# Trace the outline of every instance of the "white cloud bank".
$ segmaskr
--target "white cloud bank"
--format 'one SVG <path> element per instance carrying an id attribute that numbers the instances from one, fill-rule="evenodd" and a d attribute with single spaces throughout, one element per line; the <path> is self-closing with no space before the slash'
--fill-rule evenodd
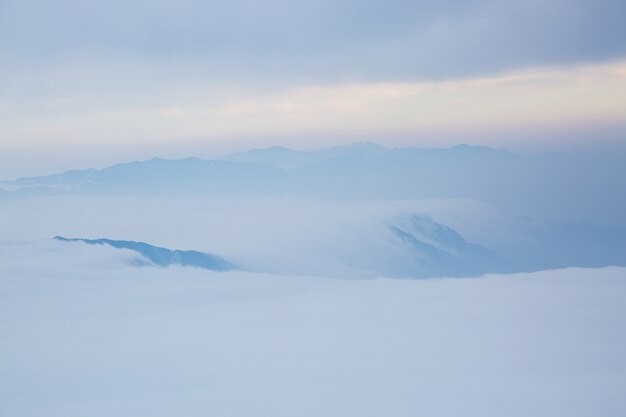
<path id="1" fill-rule="evenodd" d="M 623 354 L 626 344 L 626 268 L 595 270 L 568 270 L 464 280 L 403 281 L 383 279 L 359 281 L 211 272 L 181 268 L 164 270 L 95 266 L 71 245 L 72 251 L 42 258 L 49 247 L 25 244 L 0 252 L 0 371 L 0 414 L 20 417 L 149 416 L 347 416 L 450 416 L 571 417 L 595 415 L 614 417 L 626 414 L 626 361 Z"/>

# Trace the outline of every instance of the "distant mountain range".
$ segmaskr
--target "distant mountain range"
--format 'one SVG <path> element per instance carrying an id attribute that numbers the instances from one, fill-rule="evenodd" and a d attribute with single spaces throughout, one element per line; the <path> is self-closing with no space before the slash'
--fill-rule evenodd
<path id="1" fill-rule="evenodd" d="M 92 169 L 72 171 L 51 175 L 0 182 L 0 199 L 55 195 L 133 195 L 234 197 L 293 196 L 345 200 L 383 200 L 437 198 L 475 200 L 536 217 L 558 219 L 566 221 L 587 221 L 626 226 L 626 186 L 626 159 L 623 154 L 596 153 L 520 155 L 504 150 L 463 145 L 442 149 L 400 148 L 392 149 L 368 142 L 307 152 L 278 147 L 252 150 L 212 160 L 189 158 L 173 160 L 155 158 L 150 160 L 118 164 L 101 170 Z"/>
<path id="2" fill-rule="evenodd" d="M 291 169 L 318 163 L 333 158 L 364 157 L 371 157 L 380 156 L 397 151 L 371 142 L 361 142 L 354 144 L 312 151 L 298 151 L 283 147 L 275 147 L 258 149 L 254 149 L 220 158 L 220 160 L 243 163 L 262 164 L 270 165 L 285 169 Z"/>
<path id="3" fill-rule="evenodd" d="M 120 240 L 112 240 L 104 238 L 98 239 L 67 238 L 60 236 L 55 236 L 54 239 L 63 242 L 79 242 L 91 245 L 107 245 L 119 249 L 126 249 L 139 253 L 145 260 L 145 262 L 140 262 L 137 266 L 143 266 L 150 265 L 164 267 L 175 265 L 194 267 L 217 271 L 224 271 L 240 269 L 224 259 L 214 255 L 192 250 L 172 250 L 140 242 Z"/>
<path id="4" fill-rule="evenodd" d="M 95 169 L 75 170 L 45 176 L 20 178 L 12 181 L 0 181 L 1 186 L 13 188 L 26 187 L 50 187 L 60 191 L 75 191 L 92 187 L 117 186 L 138 186 L 167 185 L 173 182 L 188 181 L 195 184 L 221 180 L 235 181 L 239 179 L 252 180 L 261 175 L 261 180 L 273 180 L 287 172 L 292 175 L 303 171 L 298 168 L 308 167 L 314 170 L 319 166 L 327 166 L 330 160 L 334 164 L 345 164 L 348 169 L 355 160 L 362 163 L 378 160 L 385 162 L 396 159 L 404 160 L 416 158 L 437 159 L 444 158 L 463 159 L 489 155 L 512 156 L 511 152 L 484 147 L 475 147 L 463 145 L 442 149 L 401 148 L 393 149 L 370 142 L 363 142 L 348 145 L 313 151 L 298 151 L 282 147 L 255 149 L 211 160 L 205 160 L 193 157 L 174 160 L 155 158 L 145 161 L 138 161 L 118 164 L 99 170 Z"/>
<path id="5" fill-rule="evenodd" d="M 410 155 L 415 156 L 457 155 L 461 153 L 497 153 L 503 155 L 510 153 L 505 150 L 500 150 L 484 147 L 470 146 L 462 144 L 449 148 L 434 148 L 428 149 L 412 147 L 408 148 L 388 148 L 372 142 L 361 142 L 353 144 L 311 151 L 298 151 L 283 147 L 277 147 L 254 149 L 220 158 L 221 160 L 244 163 L 265 164 L 287 169 L 296 168 L 320 163 L 332 159 L 339 158 L 344 160 L 349 158 L 362 159 L 390 158 Z"/>

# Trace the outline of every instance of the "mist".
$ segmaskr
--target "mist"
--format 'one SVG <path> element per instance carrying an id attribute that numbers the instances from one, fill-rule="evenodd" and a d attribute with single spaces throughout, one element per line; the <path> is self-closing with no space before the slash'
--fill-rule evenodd
<path id="1" fill-rule="evenodd" d="M 607 416 L 619 416 L 624 409 L 624 308 L 624 267 L 595 270 L 575 269 L 465 280 L 350 280 L 237 272 L 219 273 L 190 268 L 134 268 L 122 266 L 131 255 L 104 247 L 3 242 L 1 247 L 0 314 L 2 372 L 0 409 L 4 415 L 32 416 L 133 415 L 139 413 L 165 417 L 184 411 L 188 416 L 205 415 L 207 408 L 228 416 L 253 415 L 377 415 L 390 412 L 399 416 L 426 413 L 433 416 L 464 415 L 553 415 L 582 416 L 599 412 Z M 442 390 L 459 401 L 441 401 Z"/>
<path id="2" fill-rule="evenodd" d="M 268 416 L 623 417 L 626 413 L 626 107 L 626 3 L 622 0 L 370 0 L 266 1 L 130 0 L 84 1 L 0 0 L 0 417 Z"/>

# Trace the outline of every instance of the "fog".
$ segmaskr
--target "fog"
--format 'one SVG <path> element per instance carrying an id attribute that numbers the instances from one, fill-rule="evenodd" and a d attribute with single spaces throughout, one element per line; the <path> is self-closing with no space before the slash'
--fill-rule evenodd
<path id="1" fill-rule="evenodd" d="M 248 271 L 297 275 L 318 275 L 342 278 L 374 278 L 380 276 L 404 278 L 424 278 L 442 276 L 477 276 L 484 273 L 530 271 L 568 267 L 599 267 L 626 264 L 626 232 L 619 228 L 610 228 L 581 223 L 553 223 L 525 217 L 479 202 L 468 200 L 427 200 L 338 202 L 298 198 L 195 198 L 57 196 L 53 197 L 21 199 L 3 203 L 0 224 L 6 240 L 44 242 L 57 235 L 93 239 L 103 238 L 143 242 L 168 249 L 195 250 L 219 256 Z M 80 244 L 55 241 L 58 246 Z"/>
<path id="2" fill-rule="evenodd" d="M 626 410 L 623 388 L 626 384 L 625 342 L 625 268 L 589 270 L 577 269 L 463 280 L 441 279 L 423 281 L 380 279 L 359 281 L 232 272 L 219 273 L 190 268 L 136 268 L 122 266 L 130 254 L 101 247 L 3 242 L 0 254 L 0 320 L 1 344 L 0 413 L 13 416 L 137 416 L 206 415 L 207 411 L 224 416 L 266 415 L 279 416 L 399 415 L 464 416 L 492 415 L 523 416 L 621 416 Z"/>

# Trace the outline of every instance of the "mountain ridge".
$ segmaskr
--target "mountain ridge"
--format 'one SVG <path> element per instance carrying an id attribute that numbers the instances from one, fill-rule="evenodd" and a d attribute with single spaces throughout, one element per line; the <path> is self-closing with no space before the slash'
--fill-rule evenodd
<path id="1" fill-rule="evenodd" d="M 230 262 L 218 256 L 193 250 L 173 250 L 148 244 L 143 242 L 122 240 L 113 240 L 105 238 L 94 239 L 74 238 L 68 238 L 58 235 L 53 237 L 53 240 L 64 242 L 78 242 L 90 245 L 105 245 L 120 249 L 127 249 L 136 252 L 149 261 L 144 264 L 139 263 L 138 266 L 154 265 L 164 268 L 173 265 L 187 266 L 218 271 L 239 270 L 239 268 Z"/>
<path id="2" fill-rule="evenodd" d="M 215 158 L 207 159 L 191 156 L 175 159 L 155 157 L 144 160 L 137 160 L 118 163 L 99 169 L 94 168 L 80 169 L 74 169 L 45 175 L 21 177 L 11 180 L 0 181 L 0 184 L 21 185 L 27 185 L 51 183 L 60 179 L 72 181 L 91 179 L 91 176 L 109 172 L 113 170 L 140 165 L 183 163 L 228 163 L 244 165 L 273 165 L 270 163 L 256 162 L 251 159 L 244 161 L 236 160 L 243 156 L 250 155 L 254 158 L 263 156 L 268 153 L 282 153 L 290 155 L 306 155 L 310 160 L 309 164 L 323 160 L 358 155 L 378 155 L 390 152 L 427 152 L 440 153 L 464 151 L 485 152 L 503 152 L 510 153 L 510 151 L 482 146 L 473 146 L 461 144 L 446 148 L 424 148 L 412 147 L 390 148 L 371 142 L 357 142 L 352 144 L 307 151 L 295 150 L 287 147 L 277 146 L 262 148 L 255 148 L 245 151 Z"/>
<path id="3" fill-rule="evenodd" d="M 562 220 L 567 222 L 580 220 L 625 226 L 626 196 L 623 192 L 624 154 L 519 154 L 500 149 L 462 145 L 446 148 L 389 148 L 366 142 L 345 146 L 305 152 L 280 147 L 252 150 L 239 161 L 195 158 L 169 159 L 154 158 L 149 160 L 122 163 L 101 169 L 74 170 L 42 177 L 24 177 L 14 181 L 0 182 L 0 200 L 62 195 L 177 196 L 196 196 L 221 198 L 276 197 L 295 196 L 304 198 L 346 200 L 454 199 L 475 200 L 533 217 Z M 241 153 L 230 157 L 241 158 Z"/>

